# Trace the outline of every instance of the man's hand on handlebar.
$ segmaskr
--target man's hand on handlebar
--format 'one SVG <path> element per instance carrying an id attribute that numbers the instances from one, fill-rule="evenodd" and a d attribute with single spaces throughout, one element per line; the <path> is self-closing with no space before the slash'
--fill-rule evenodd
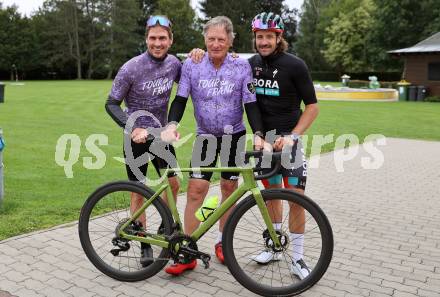
<path id="1" fill-rule="evenodd" d="M 145 143 L 147 139 L 148 135 L 148 131 L 146 129 L 142 128 L 136 128 L 132 131 L 131 136 L 131 138 L 133 142 L 138 143 Z"/>
<path id="2" fill-rule="evenodd" d="M 290 147 L 294 146 L 295 142 L 290 136 L 291 135 L 285 135 L 287 136 L 282 136 L 277 138 L 274 143 L 273 148 L 276 151 L 282 151 L 284 146 L 288 146 Z"/>
<path id="3" fill-rule="evenodd" d="M 272 145 L 267 142 L 261 137 L 257 135 L 254 135 L 254 149 L 257 150 L 263 150 L 267 152 L 272 152 Z"/>
<path id="4" fill-rule="evenodd" d="M 169 143 L 171 143 L 179 140 L 180 139 L 180 135 L 178 131 L 177 133 L 177 126 L 174 124 L 170 124 L 162 131 L 160 136 L 162 141 Z"/>

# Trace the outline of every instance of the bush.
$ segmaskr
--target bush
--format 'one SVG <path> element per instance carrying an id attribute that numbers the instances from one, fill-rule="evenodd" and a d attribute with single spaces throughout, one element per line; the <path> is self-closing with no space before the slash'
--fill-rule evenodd
<path id="1" fill-rule="evenodd" d="M 339 74 L 335 72 L 327 71 L 311 71 L 311 76 L 314 81 L 324 81 L 328 82 L 332 81 L 336 82 L 341 81 L 341 78 Z"/>
<path id="2" fill-rule="evenodd" d="M 348 87 L 353 88 L 369 88 L 369 85 L 370 81 L 364 80 L 350 80 L 348 84 Z M 397 83 L 399 82 L 393 81 L 380 81 L 380 88 L 390 88 L 397 89 Z"/>
<path id="3" fill-rule="evenodd" d="M 350 76 L 352 80 L 356 81 L 357 80 L 368 80 L 368 76 L 376 76 L 382 85 L 382 81 L 391 82 L 399 81 L 401 78 L 401 72 L 391 71 L 389 72 L 362 72 L 354 73 L 346 72 L 342 73 Z M 329 81 L 340 82 L 342 74 L 336 72 L 330 71 L 311 71 L 311 76 L 314 81 Z"/>
<path id="4" fill-rule="evenodd" d="M 430 96 L 428 97 L 427 97 L 423 100 L 426 102 L 440 102 L 440 96 Z"/>
<path id="5" fill-rule="evenodd" d="M 399 82 L 396 81 L 381 81 L 380 84 L 381 84 L 381 88 L 389 88 L 398 89 L 397 83 Z"/>
<path id="6" fill-rule="evenodd" d="M 350 80 L 348 83 L 348 87 L 351 88 L 368 88 L 369 86 L 369 81 L 359 80 Z"/>

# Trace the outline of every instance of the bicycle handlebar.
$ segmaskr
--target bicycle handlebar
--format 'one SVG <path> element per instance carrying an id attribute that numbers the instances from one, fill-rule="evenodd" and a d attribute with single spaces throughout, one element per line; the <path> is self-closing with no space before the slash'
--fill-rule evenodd
<path id="1" fill-rule="evenodd" d="M 272 154 L 274 162 L 275 160 L 275 165 L 272 167 L 270 172 L 263 174 L 257 174 L 254 179 L 258 180 L 267 179 L 273 176 L 278 172 L 281 167 L 281 156 L 282 152 L 278 152 L 273 152 Z M 252 157 L 257 158 L 261 158 L 263 157 L 264 151 L 259 150 L 261 151 L 251 151 L 245 152 L 245 161 L 248 162 L 249 158 Z M 255 172 L 259 172 L 263 170 L 264 169 L 260 167 L 256 167 L 252 170 Z"/>
<path id="2" fill-rule="evenodd" d="M 258 180 L 267 179 L 273 176 L 278 172 L 281 167 L 281 156 L 282 152 L 281 151 L 279 152 L 272 152 L 271 154 L 273 158 L 274 164 L 270 171 L 264 174 L 259 174 L 255 175 L 255 179 Z M 256 151 L 249 151 L 245 152 L 245 162 L 248 162 L 251 157 L 258 158 L 262 158 L 264 154 L 264 151 L 260 150 Z M 148 141 L 150 140 L 163 141 L 159 139 L 161 138 L 149 133 L 146 139 Z M 260 172 L 265 168 L 257 167 L 256 167 L 252 170 L 255 172 Z"/>

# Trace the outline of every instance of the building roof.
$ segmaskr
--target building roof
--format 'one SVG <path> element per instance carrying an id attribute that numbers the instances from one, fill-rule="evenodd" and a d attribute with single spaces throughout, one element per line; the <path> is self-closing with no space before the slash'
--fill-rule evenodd
<path id="1" fill-rule="evenodd" d="M 440 32 L 437 33 L 409 48 L 405 48 L 396 50 L 388 51 L 389 54 L 400 55 L 410 54 L 421 53 L 440 53 Z"/>

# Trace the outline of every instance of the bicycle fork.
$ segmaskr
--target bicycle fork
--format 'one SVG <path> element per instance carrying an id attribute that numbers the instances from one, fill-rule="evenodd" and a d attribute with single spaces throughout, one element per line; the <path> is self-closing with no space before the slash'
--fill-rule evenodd
<path id="1" fill-rule="evenodd" d="M 257 186 L 257 188 L 253 188 L 250 190 L 253 195 L 264 221 L 266 225 L 270 236 L 274 244 L 275 249 L 279 250 L 280 248 L 281 250 L 281 243 L 273 225 L 266 205 L 262 196 L 260 190 Z"/>

